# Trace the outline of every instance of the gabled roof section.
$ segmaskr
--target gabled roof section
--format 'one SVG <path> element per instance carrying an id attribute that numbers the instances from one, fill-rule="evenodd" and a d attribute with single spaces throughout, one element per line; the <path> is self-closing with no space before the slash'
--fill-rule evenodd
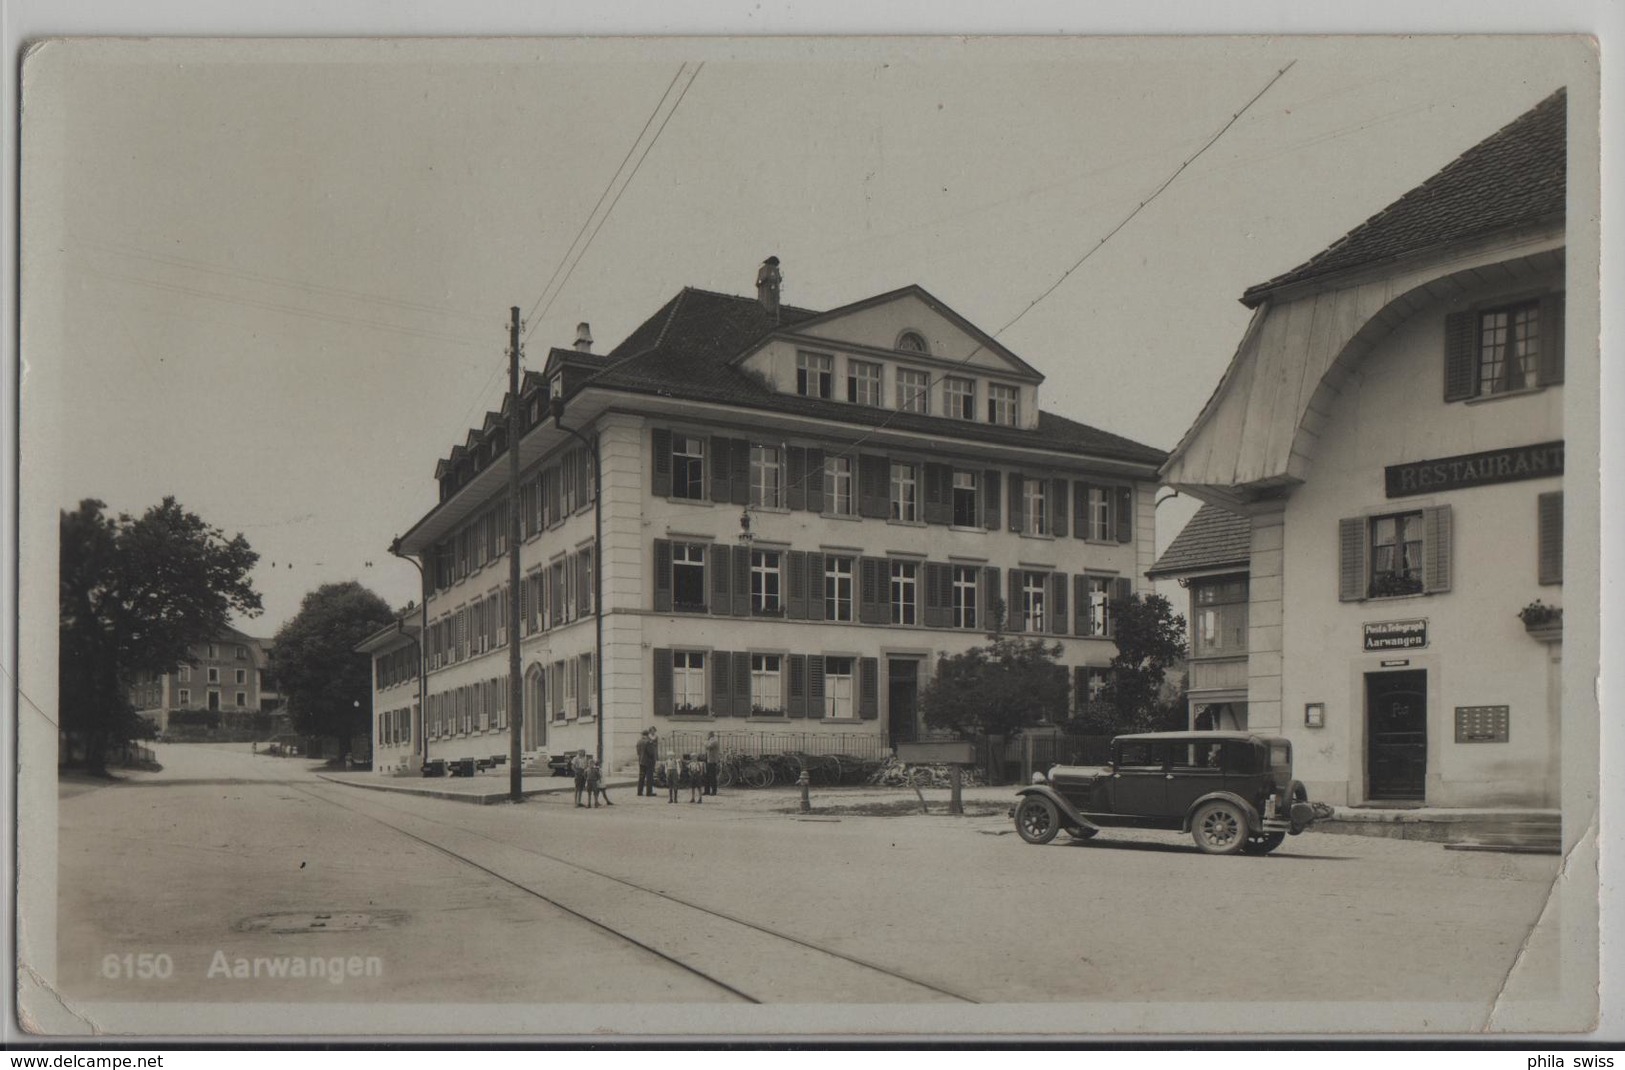
<path id="1" fill-rule="evenodd" d="M 1048 412 L 1039 412 L 1037 428 L 1029 429 L 977 423 L 780 393 L 732 362 L 735 357 L 779 329 L 799 325 L 824 314 L 784 305 L 776 319 L 753 298 L 685 288 L 610 353 L 615 362 L 582 385 L 589 387 L 740 406 L 819 418 L 861 427 L 885 426 L 902 430 L 1012 446 L 1054 449 L 1147 465 L 1159 465 L 1167 458 L 1165 452 Z M 870 303 L 914 291 L 912 287 L 870 299 Z"/>
<path id="2" fill-rule="evenodd" d="M 1559 89 L 1544 101 L 1463 154 L 1432 177 L 1372 217 L 1302 265 L 1245 291 L 1241 303 L 1254 308 L 1274 291 L 1293 284 L 1521 226 L 1563 218 L 1566 192 L 1566 89 Z"/>
<path id="3" fill-rule="evenodd" d="M 1204 504 L 1179 533 L 1146 575 L 1152 579 L 1233 566 L 1245 568 L 1250 564 L 1251 523 L 1249 518 L 1212 504 Z"/>
<path id="4" fill-rule="evenodd" d="M 910 295 L 917 298 L 974 339 L 980 347 L 1007 362 L 1017 371 L 1042 381 L 1043 375 L 972 322 L 917 284 L 911 284 L 904 287 L 847 304 L 825 312 L 811 315 L 795 324 L 798 332 L 803 332 L 821 325 L 835 321 L 856 312 L 888 304 Z"/>

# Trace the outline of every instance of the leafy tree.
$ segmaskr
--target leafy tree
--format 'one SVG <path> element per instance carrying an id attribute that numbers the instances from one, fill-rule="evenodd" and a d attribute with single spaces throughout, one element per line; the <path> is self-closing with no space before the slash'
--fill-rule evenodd
<path id="1" fill-rule="evenodd" d="M 1185 716 L 1182 690 L 1177 679 L 1169 681 L 1169 670 L 1176 670 L 1186 654 L 1186 622 L 1162 595 L 1137 595 L 1112 600 L 1109 607 L 1117 652 L 1110 664 L 1110 676 L 1098 702 L 1090 704 L 1071 725 L 1074 729 L 1110 734 L 1183 728 Z"/>
<path id="2" fill-rule="evenodd" d="M 229 625 L 233 612 L 253 617 L 261 611 L 261 600 L 247 576 L 259 558 L 240 534 L 230 538 L 168 497 L 139 516 L 105 514 L 105 503 L 90 498 L 60 517 L 59 633 L 59 706 L 63 730 L 84 745 L 86 765 L 102 771 L 110 746 L 145 735 L 150 730 L 134 712 L 128 696 L 130 686 L 140 674 L 172 672 L 189 659 L 188 647 L 213 637 Z"/>
<path id="3" fill-rule="evenodd" d="M 277 633 L 270 651 L 271 666 L 298 731 L 305 734 L 338 737 L 342 756 L 347 756 L 351 737 L 369 731 L 371 703 L 371 658 L 354 650 L 363 639 L 396 619 L 387 602 L 354 580 L 320 587 L 304 596 L 299 613 Z"/>
<path id="4" fill-rule="evenodd" d="M 1045 720 L 1059 722 L 1065 718 L 1068 704 L 1068 682 L 1065 668 L 1058 662 L 1063 650 L 1060 644 L 1046 645 L 1042 639 L 1003 635 L 1003 605 L 994 606 L 994 630 L 988 634 L 988 644 L 939 660 L 937 672 L 922 696 L 922 713 L 928 726 L 951 729 L 967 738 L 982 735 L 1016 736 L 1027 727 Z"/>

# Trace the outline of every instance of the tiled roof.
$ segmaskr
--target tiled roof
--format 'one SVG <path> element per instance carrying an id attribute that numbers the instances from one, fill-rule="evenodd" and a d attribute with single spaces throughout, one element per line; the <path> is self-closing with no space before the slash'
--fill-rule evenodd
<path id="1" fill-rule="evenodd" d="M 1250 561 L 1250 519 L 1212 504 L 1204 504 L 1190 520 L 1147 573 L 1148 577 L 1155 578 L 1234 565 L 1247 565 Z"/>
<path id="2" fill-rule="evenodd" d="M 588 386 L 690 400 L 714 402 L 822 418 L 863 427 L 887 426 L 898 429 L 1008 445 L 1048 448 L 1155 466 L 1167 458 L 1165 452 L 1048 412 L 1040 412 L 1036 429 L 1026 429 L 961 421 L 940 416 L 919 415 L 781 393 L 728 362 L 770 332 L 820 314 L 807 310 L 783 305 L 777 321 L 753 298 L 685 288 L 610 353 L 617 362 L 588 381 Z"/>
<path id="3" fill-rule="evenodd" d="M 1520 226 L 1563 218 L 1566 186 L 1566 91 L 1560 89 L 1529 111 L 1467 151 L 1421 185 L 1412 190 L 1304 264 L 1244 292 L 1242 303 L 1255 308 L 1270 292 L 1287 285 Z"/>

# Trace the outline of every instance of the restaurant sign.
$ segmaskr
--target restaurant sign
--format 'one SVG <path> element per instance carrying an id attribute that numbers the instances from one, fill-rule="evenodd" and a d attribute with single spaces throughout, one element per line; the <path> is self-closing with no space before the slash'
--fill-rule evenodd
<path id="1" fill-rule="evenodd" d="M 1564 468 L 1564 442 L 1554 441 L 1389 466 L 1385 467 L 1386 497 L 1394 498 L 1508 482 L 1562 475 Z"/>
<path id="2" fill-rule="evenodd" d="M 1427 646 L 1427 619 L 1404 620 L 1369 623 L 1364 624 L 1364 650 L 1369 651 L 1383 651 L 1422 648 Z"/>

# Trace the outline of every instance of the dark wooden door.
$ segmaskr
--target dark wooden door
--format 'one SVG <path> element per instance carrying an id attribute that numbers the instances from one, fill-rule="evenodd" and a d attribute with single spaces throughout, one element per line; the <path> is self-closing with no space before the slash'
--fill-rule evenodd
<path id="1" fill-rule="evenodd" d="M 915 742 L 918 734 L 919 660 L 910 658 L 889 658 L 888 663 L 888 743 L 894 747 L 899 743 Z"/>
<path id="2" fill-rule="evenodd" d="M 1427 756 L 1426 671 L 1367 674 L 1366 679 L 1369 798 L 1374 801 L 1419 801 L 1424 799 Z"/>

